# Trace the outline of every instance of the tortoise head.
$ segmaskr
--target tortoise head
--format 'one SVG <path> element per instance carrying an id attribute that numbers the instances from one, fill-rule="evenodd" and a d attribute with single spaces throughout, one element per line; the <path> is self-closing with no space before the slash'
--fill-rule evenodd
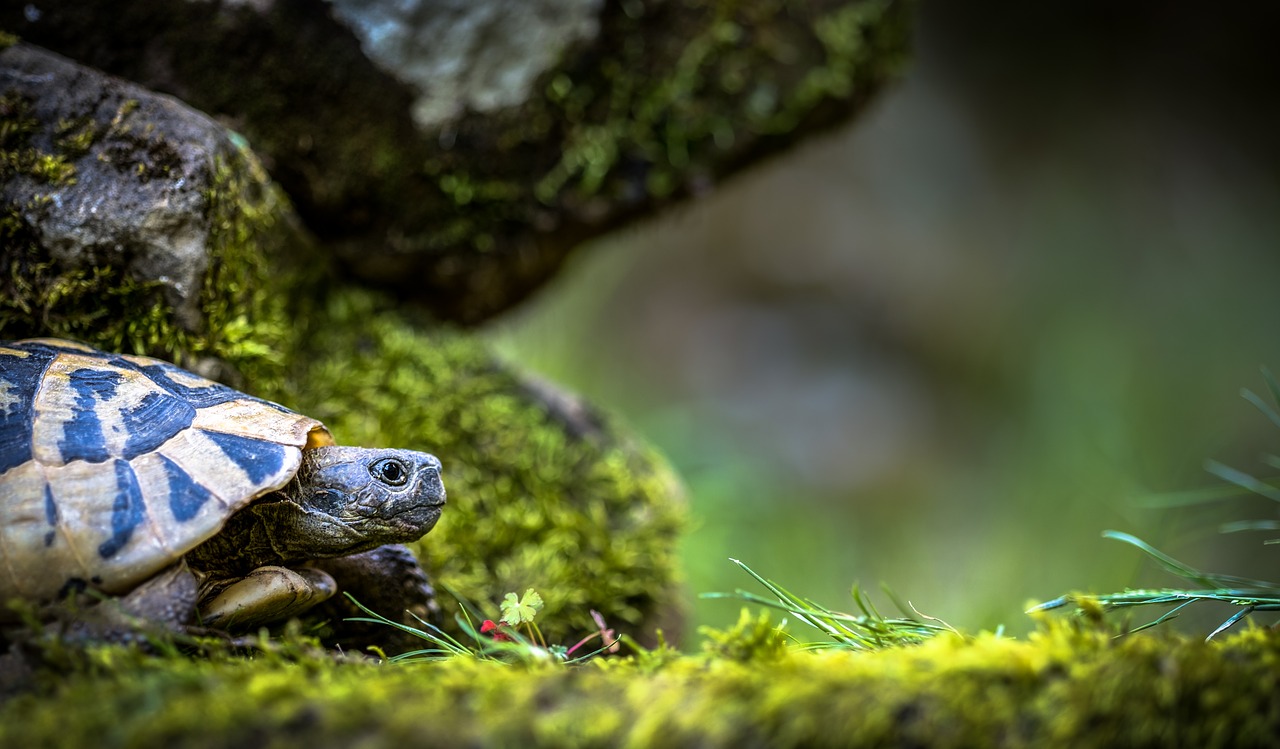
<path id="1" fill-rule="evenodd" d="M 297 557 L 323 558 L 358 553 L 384 544 L 410 542 L 424 535 L 435 526 L 446 500 L 439 461 L 434 455 L 406 450 L 329 446 L 304 450 L 301 465 L 293 481 L 279 492 L 288 498 L 285 503 L 275 503 L 272 534 L 276 545 L 289 548 Z"/>

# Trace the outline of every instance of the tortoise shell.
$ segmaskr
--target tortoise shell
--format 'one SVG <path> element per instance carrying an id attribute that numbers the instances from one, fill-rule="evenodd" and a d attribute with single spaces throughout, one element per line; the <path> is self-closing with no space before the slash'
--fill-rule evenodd
<path id="1" fill-rule="evenodd" d="M 35 339 L 0 343 L 0 602 L 15 597 L 46 602 L 87 586 L 112 594 L 125 592 L 172 563 L 219 531 L 228 517 L 258 497 L 286 485 L 298 470 L 303 448 L 334 444 L 322 423 L 154 359 L 102 352 L 67 340 Z"/>

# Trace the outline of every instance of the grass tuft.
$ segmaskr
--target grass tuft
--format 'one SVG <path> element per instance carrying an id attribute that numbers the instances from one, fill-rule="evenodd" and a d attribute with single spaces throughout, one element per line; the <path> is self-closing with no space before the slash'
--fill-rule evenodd
<path id="1" fill-rule="evenodd" d="M 922 614 L 908 603 L 904 603 L 886 589 L 886 593 L 905 616 L 891 619 L 882 615 L 863 591 L 856 584 L 850 592 L 860 614 L 851 614 L 835 611 L 806 598 L 795 595 L 771 580 L 764 578 L 738 559 L 730 559 L 769 591 L 771 598 L 739 589 L 731 593 L 706 593 L 701 597 L 711 599 L 730 598 L 742 600 L 782 611 L 825 634 L 830 640 L 800 644 L 803 650 L 838 649 L 869 651 L 918 644 L 942 632 L 958 633 L 955 629 L 939 619 Z"/>

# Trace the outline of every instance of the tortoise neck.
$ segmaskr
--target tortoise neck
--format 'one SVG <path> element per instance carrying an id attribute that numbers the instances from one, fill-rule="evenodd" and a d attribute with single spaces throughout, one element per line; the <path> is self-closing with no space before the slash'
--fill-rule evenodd
<path id="1" fill-rule="evenodd" d="M 242 576 L 263 565 L 287 565 L 299 561 L 278 544 L 272 533 L 272 516 L 276 514 L 276 506 L 282 501 L 288 501 L 286 497 L 277 492 L 266 496 L 231 516 L 221 531 L 187 554 L 187 562 L 193 569 L 216 576 Z"/>

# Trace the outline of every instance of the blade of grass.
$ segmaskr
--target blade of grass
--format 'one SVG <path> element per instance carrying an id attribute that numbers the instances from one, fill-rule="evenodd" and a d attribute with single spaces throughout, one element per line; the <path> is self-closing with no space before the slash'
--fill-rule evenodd
<path id="1" fill-rule="evenodd" d="M 859 650 L 879 649 L 895 645 L 914 644 L 943 631 L 954 631 L 950 626 L 934 618 L 924 622 L 914 618 L 894 619 L 885 618 L 866 595 L 855 585 L 850 592 L 861 615 L 837 612 L 808 599 L 797 596 L 776 583 L 758 574 L 743 562 L 732 558 L 732 561 L 764 587 L 774 598 L 768 598 L 740 589 L 731 594 L 719 593 L 705 593 L 702 598 L 732 598 L 783 611 L 831 638 L 833 643 L 809 643 L 803 648 L 843 647 Z"/>
<path id="2" fill-rule="evenodd" d="M 1205 466 L 1205 470 L 1232 484 L 1277 502 L 1280 502 L 1280 489 L 1264 482 L 1249 474 L 1213 460 L 1207 460 Z"/>
<path id="3" fill-rule="evenodd" d="M 1208 588 L 1228 588 L 1237 587 L 1271 589 L 1279 589 L 1280 585 L 1269 581 L 1220 574 L 1206 573 L 1191 567 L 1167 555 L 1134 536 L 1118 531 L 1108 530 L 1103 532 L 1103 537 L 1128 543 L 1138 548 L 1174 575 Z"/>
<path id="4" fill-rule="evenodd" d="M 1251 520 L 1235 521 L 1222 524 L 1219 529 L 1220 533 L 1232 533 L 1248 531 L 1280 530 L 1280 521 L 1274 520 Z"/>
<path id="5" fill-rule="evenodd" d="M 1273 399 L 1280 406 L 1280 383 L 1267 366 L 1262 366 L 1261 372 L 1267 384 Z"/>
<path id="6" fill-rule="evenodd" d="M 1206 641 L 1212 640 L 1215 636 L 1229 628 L 1240 620 L 1254 611 L 1256 607 L 1251 605 L 1243 608 L 1225 621 L 1206 637 Z"/>
<path id="7" fill-rule="evenodd" d="M 1241 396 L 1257 408 L 1273 422 L 1276 426 L 1280 427 L 1280 415 L 1262 398 L 1249 389 L 1245 388 L 1240 391 Z M 1274 379 L 1269 379 L 1269 386 L 1274 387 L 1275 383 Z M 1273 395 L 1276 393 L 1273 389 Z M 1268 374 L 1264 369 L 1264 373 Z"/>

